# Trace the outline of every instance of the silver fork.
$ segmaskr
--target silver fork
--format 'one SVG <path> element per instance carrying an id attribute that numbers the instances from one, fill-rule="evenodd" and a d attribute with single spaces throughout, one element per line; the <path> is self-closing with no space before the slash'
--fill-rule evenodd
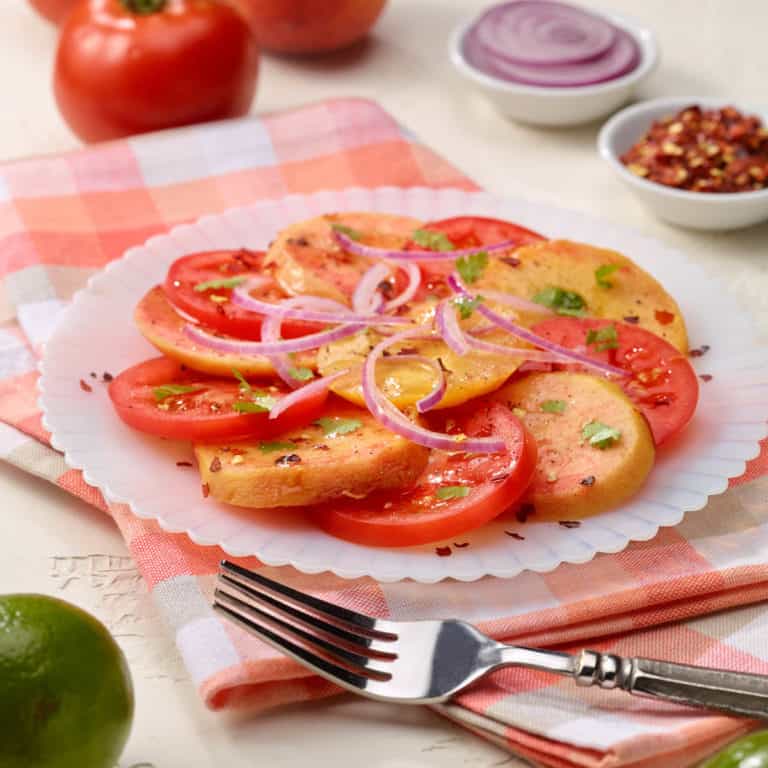
<path id="1" fill-rule="evenodd" d="M 286 586 L 227 561 L 221 561 L 213 607 L 229 619 L 318 674 L 348 690 L 370 698 L 409 704 L 426 704 L 443 702 L 492 671 L 507 666 L 531 668 L 572 678 L 576 685 L 625 690 L 634 694 L 752 717 L 768 718 L 768 677 L 685 665 L 643 658 L 627 658 L 585 650 L 576 655 L 504 644 L 487 637 L 465 621 L 450 620 L 392 621 L 367 616 L 329 603 Z"/>

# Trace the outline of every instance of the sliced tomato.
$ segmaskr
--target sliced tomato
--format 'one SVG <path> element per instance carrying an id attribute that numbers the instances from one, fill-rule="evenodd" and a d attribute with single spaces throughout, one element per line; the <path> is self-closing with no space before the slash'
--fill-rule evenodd
<path id="1" fill-rule="evenodd" d="M 131 367 L 114 378 L 109 387 L 109 395 L 118 414 L 125 423 L 142 432 L 171 439 L 204 442 L 272 437 L 310 422 L 321 415 L 327 393 L 321 392 L 295 404 L 274 420 L 270 420 L 267 413 L 241 413 L 233 408 L 234 402 L 250 400 L 248 394 L 241 391 L 240 384 L 236 381 L 217 378 L 193 371 L 168 358 L 155 358 Z M 269 384 L 265 386 L 254 384 L 252 389 L 265 392 L 277 398 L 289 391 L 281 384 Z M 163 397 L 171 385 L 190 389 Z"/>
<path id="2" fill-rule="evenodd" d="M 488 401 L 473 401 L 470 405 L 436 414 L 432 423 L 433 428 L 444 428 L 448 424 L 470 436 L 498 435 L 505 438 L 509 451 L 501 454 L 450 454 L 433 450 L 426 469 L 414 486 L 397 494 L 390 491 L 373 494 L 361 500 L 343 500 L 311 508 L 309 514 L 316 524 L 334 536 L 364 545 L 385 547 L 418 545 L 443 540 L 481 526 L 507 509 L 522 497 L 533 478 L 537 455 L 535 440 L 506 406 Z"/>
<path id="3" fill-rule="evenodd" d="M 264 275 L 263 265 L 265 253 L 241 249 L 195 253 L 179 258 L 171 265 L 163 287 L 168 299 L 178 308 L 207 326 L 237 338 L 259 340 L 263 316 L 247 310 L 231 302 L 232 286 L 223 285 L 202 290 L 206 283 L 251 278 Z M 314 332 L 320 327 L 316 324 L 287 320 L 282 325 L 282 335 L 289 338 Z M 285 294 L 273 281 L 252 294 L 257 298 L 271 302 L 284 298 Z"/>
<path id="4" fill-rule="evenodd" d="M 584 350 L 591 356 L 629 371 L 633 375 L 619 383 L 648 421 L 656 445 L 660 445 L 682 430 L 692 418 L 698 401 L 699 389 L 697 376 L 688 359 L 677 349 L 660 337 L 641 327 L 604 319 L 586 319 L 561 317 L 544 321 L 533 327 L 534 332 L 562 346 Z M 595 340 L 589 345 L 588 336 L 612 325 L 616 330 L 616 342 Z M 615 348 L 600 349 L 615 344 Z"/>

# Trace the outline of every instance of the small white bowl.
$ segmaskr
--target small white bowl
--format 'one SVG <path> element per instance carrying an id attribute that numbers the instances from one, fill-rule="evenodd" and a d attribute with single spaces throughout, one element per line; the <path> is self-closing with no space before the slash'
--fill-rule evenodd
<path id="1" fill-rule="evenodd" d="M 450 43 L 450 56 L 455 68 L 492 102 L 502 114 L 516 121 L 532 124 L 551 126 L 577 125 L 592 121 L 611 113 L 630 99 L 634 90 L 654 69 L 658 61 L 658 52 L 653 34 L 649 29 L 611 12 L 601 12 L 602 16 L 631 35 L 640 46 L 640 60 L 637 67 L 622 77 L 593 85 L 569 87 L 545 87 L 514 83 L 483 72 L 468 62 L 463 53 L 463 39 L 476 20 L 477 16 L 456 27 Z"/>
<path id="2" fill-rule="evenodd" d="M 726 230 L 747 227 L 768 219 L 768 189 L 750 192 L 728 193 L 703 193 L 677 189 L 647 180 L 632 173 L 618 158 L 643 137 L 654 121 L 676 113 L 688 106 L 696 104 L 706 108 L 721 107 L 731 103 L 727 98 L 674 97 L 646 101 L 630 106 L 613 116 L 601 129 L 597 142 L 599 153 L 609 164 L 618 176 L 655 215 L 667 222 L 685 227 L 706 230 Z M 768 124 L 768 111 L 733 105 L 744 113 L 757 115 Z"/>

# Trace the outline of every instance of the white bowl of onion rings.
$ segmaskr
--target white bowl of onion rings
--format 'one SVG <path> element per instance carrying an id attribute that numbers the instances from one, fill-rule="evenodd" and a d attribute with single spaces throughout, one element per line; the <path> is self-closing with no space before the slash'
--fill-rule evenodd
<path id="1" fill-rule="evenodd" d="M 658 51 L 653 33 L 641 25 L 611 12 L 596 13 L 573 6 L 542 0 L 514 0 L 491 8 L 457 27 L 450 42 L 450 55 L 455 68 L 505 116 L 524 123 L 553 126 L 575 125 L 592 121 L 610 114 L 629 100 L 637 87 L 651 74 L 658 62 Z"/>

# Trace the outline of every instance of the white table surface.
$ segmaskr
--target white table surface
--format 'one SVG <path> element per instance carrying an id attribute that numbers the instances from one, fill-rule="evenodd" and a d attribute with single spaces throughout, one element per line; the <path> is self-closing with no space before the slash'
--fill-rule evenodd
<path id="1" fill-rule="evenodd" d="M 201 705 L 113 525 L 106 517 L 54 487 L 0 464 L 0 591 L 41 591 L 59 595 L 88 608 L 108 624 L 128 653 L 137 690 L 137 720 L 120 768 L 149 763 L 157 768 L 264 765 L 364 765 L 370 768 L 388 768 L 520 765 L 516 760 L 425 710 L 385 706 L 348 698 L 288 708 L 260 717 L 210 713 Z M 542 130 L 512 124 L 499 117 L 481 98 L 472 96 L 451 69 L 445 51 L 449 32 L 460 19 L 487 4 L 486 0 L 392 0 L 369 43 L 359 52 L 313 61 L 264 58 L 255 112 L 269 111 L 331 96 L 365 96 L 377 99 L 424 140 L 484 186 L 497 194 L 535 198 L 586 211 L 645 232 L 686 250 L 737 296 L 768 338 L 768 224 L 729 234 L 698 234 L 675 229 L 653 220 L 625 191 L 598 158 L 594 148 L 597 124 L 575 129 Z M 737 104 L 767 104 L 763 47 L 768 10 L 765 0 L 644 0 L 643 4 L 628 0 L 584 1 L 633 15 L 657 32 L 663 63 L 644 88 L 642 96 L 680 95 L 717 96 Z M 4 94 L 0 123 L 0 160 L 65 150 L 79 146 L 57 114 L 49 84 L 56 36 L 54 29 L 34 15 L 23 0 L 0 0 L 0 93 Z"/>

